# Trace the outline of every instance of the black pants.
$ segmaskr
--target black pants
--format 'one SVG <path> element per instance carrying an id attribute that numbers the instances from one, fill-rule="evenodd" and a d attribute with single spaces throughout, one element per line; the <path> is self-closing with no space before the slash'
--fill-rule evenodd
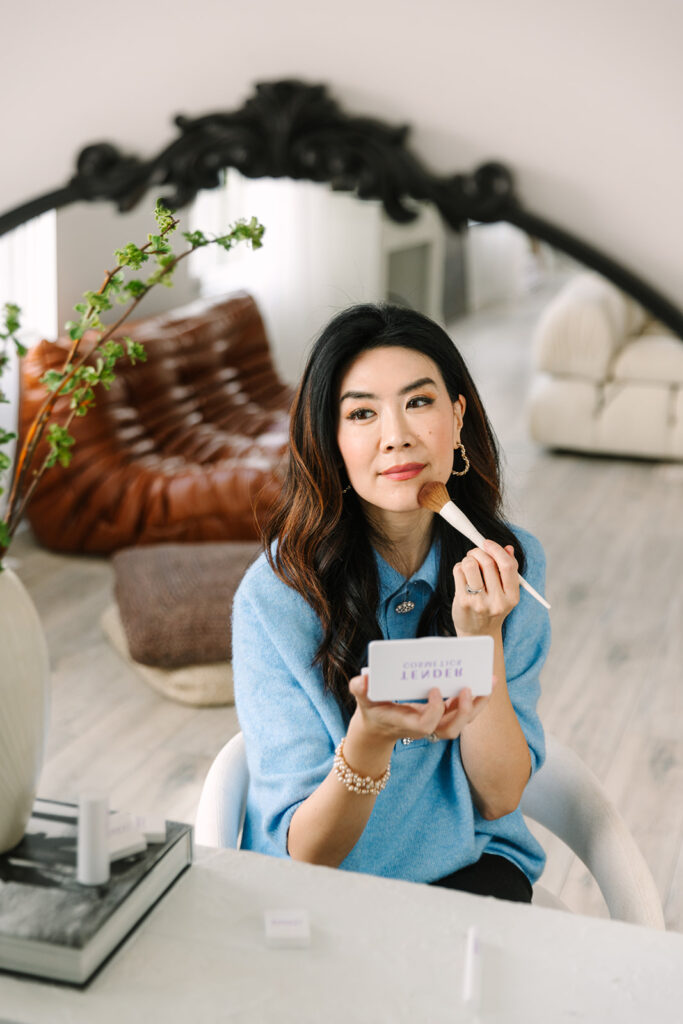
<path id="1" fill-rule="evenodd" d="M 429 884 L 517 902 L 530 903 L 532 898 L 532 886 L 525 874 L 507 858 L 497 855 L 483 853 L 477 862 Z"/>

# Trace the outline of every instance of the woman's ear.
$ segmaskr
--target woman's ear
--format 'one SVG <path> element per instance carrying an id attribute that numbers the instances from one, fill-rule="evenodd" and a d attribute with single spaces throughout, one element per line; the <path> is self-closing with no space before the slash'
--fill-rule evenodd
<path id="1" fill-rule="evenodd" d="M 460 434 L 462 429 L 466 405 L 466 400 L 463 395 L 459 395 L 457 400 L 453 403 L 454 423 L 454 444 L 458 443 L 460 439 Z"/>

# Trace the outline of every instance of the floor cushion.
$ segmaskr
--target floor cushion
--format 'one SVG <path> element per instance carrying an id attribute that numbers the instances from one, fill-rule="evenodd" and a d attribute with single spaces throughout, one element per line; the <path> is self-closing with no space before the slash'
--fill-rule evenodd
<path id="1" fill-rule="evenodd" d="M 101 618 L 102 630 L 115 648 L 157 692 L 180 703 L 198 706 L 214 706 L 233 702 L 231 655 L 231 611 L 234 594 L 245 571 L 261 550 L 261 543 L 250 541 L 191 544 L 166 544 L 125 548 L 112 557 L 115 603 L 106 609 Z"/>
<path id="2" fill-rule="evenodd" d="M 112 559 L 114 571 L 114 592 L 130 656 L 134 661 L 153 667 L 168 669 L 231 661 L 231 610 L 234 593 L 248 565 L 255 559 L 261 548 L 259 542 L 208 542 L 203 544 L 171 544 L 131 547 L 116 553 Z"/>
<path id="3" fill-rule="evenodd" d="M 145 665 L 130 658 L 126 636 L 117 605 L 112 603 L 103 613 L 100 620 L 104 634 L 118 653 L 141 677 L 155 691 L 165 697 L 185 705 L 202 707 L 219 706 L 234 703 L 232 666 L 228 661 L 169 669 Z"/>

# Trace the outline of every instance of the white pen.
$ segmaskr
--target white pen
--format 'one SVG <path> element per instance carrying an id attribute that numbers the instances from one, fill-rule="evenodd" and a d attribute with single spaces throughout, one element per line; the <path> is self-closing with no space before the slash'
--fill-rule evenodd
<path id="1" fill-rule="evenodd" d="M 482 985 L 482 961 L 480 944 L 477 930 L 475 926 L 470 926 L 467 933 L 464 963 L 462 1002 L 474 1014 L 478 1013 L 481 1005 Z"/>

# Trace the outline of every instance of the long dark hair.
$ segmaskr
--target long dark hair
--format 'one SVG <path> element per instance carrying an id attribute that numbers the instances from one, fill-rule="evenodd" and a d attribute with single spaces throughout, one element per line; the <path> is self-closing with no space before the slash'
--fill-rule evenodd
<path id="1" fill-rule="evenodd" d="M 503 545 L 513 544 L 522 573 L 524 556 L 502 516 L 499 455 L 496 439 L 465 362 L 445 330 L 416 311 L 395 306 L 363 304 L 349 308 L 333 318 L 313 346 L 291 409 L 289 460 L 283 488 L 264 525 L 263 534 L 267 555 L 276 574 L 306 599 L 320 617 L 324 636 L 313 661 L 320 665 L 326 687 L 346 711 L 352 711 L 355 702 L 348 689 L 348 680 L 360 671 L 368 642 L 382 637 L 377 618 L 379 584 L 368 524 L 355 492 L 342 493 L 347 481 L 336 438 L 341 377 L 358 354 L 377 347 L 397 346 L 415 350 L 429 357 L 439 368 L 452 402 L 463 394 L 467 404 L 461 435 L 472 468 L 465 477 L 450 477 L 447 486 L 452 498 L 484 535 Z M 451 609 L 454 593 L 452 566 L 463 558 L 471 543 L 436 515 L 432 531 L 440 543 L 440 568 L 435 592 L 421 616 L 417 634 L 454 635 Z M 460 454 L 453 460 L 461 467 Z"/>

